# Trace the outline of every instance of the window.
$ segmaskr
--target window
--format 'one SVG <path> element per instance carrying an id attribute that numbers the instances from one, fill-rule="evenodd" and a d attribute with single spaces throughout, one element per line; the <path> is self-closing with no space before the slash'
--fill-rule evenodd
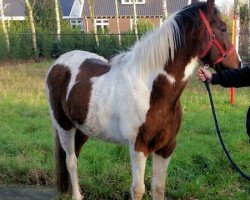
<path id="1" fill-rule="evenodd" d="M 82 32 L 83 30 L 83 24 L 82 20 L 70 20 L 70 23 L 71 29 L 77 29 L 77 28 L 81 30 Z"/>
<path id="2" fill-rule="evenodd" d="M 133 4 L 133 0 L 121 0 L 121 3 L 124 4 Z M 146 0 L 135 0 L 135 3 L 138 4 L 145 4 Z"/>
<path id="3" fill-rule="evenodd" d="M 109 20 L 107 19 L 95 19 L 95 24 L 97 31 L 97 32 L 101 32 L 103 33 L 108 32 Z"/>

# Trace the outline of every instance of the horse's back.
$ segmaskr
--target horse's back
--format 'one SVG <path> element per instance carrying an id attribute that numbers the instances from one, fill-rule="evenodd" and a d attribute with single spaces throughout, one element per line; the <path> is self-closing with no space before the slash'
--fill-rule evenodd
<path id="1" fill-rule="evenodd" d="M 84 60 L 92 58 L 98 59 L 104 62 L 107 62 L 107 60 L 103 57 L 93 53 L 84 51 L 76 50 L 75 51 L 71 51 L 61 55 L 54 63 L 53 65 L 60 64 L 71 68 L 74 67 L 79 67 L 84 61 Z"/>

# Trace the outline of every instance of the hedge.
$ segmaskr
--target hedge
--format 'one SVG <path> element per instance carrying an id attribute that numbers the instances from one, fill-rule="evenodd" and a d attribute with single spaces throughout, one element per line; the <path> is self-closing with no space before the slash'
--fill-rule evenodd
<path id="1" fill-rule="evenodd" d="M 55 34 L 45 33 L 39 34 L 38 32 L 37 36 L 38 56 L 41 58 L 55 58 L 59 57 L 63 53 L 73 50 L 82 50 L 96 53 L 105 57 L 105 58 L 109 58 L 113 55 L 118 53 L 123 50 L 128 48 L 134 44 L 135 40 L 135 35 L 131 33 L 126 34 L 122 35 L 122 44 L 120 47 L 118 40 L 118 35 L 101 34 L 98 35 L 100 43 L 97 47 L 94 34 L 76 33 L 63 33 L 61 36 L 61 42 L 57 42 Z M 34 51 L 32 43 L 32 35 L 29 33 L 14 33 L 9 35 L 10 41 L 10 51 L 8 54 L 5 41 L 4 35 L 0 33 L 0 60 L 24 60 L 31 59 L 35 57 Z"/>

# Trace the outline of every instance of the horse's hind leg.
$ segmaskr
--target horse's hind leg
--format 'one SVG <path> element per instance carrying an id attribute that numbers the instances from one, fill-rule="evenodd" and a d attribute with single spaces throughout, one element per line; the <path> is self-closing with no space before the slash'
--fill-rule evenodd
<path id="1" fill-rule="evenodd" d="M 60 130 L 57 129 L 59 138 L 60 138 L 60 142 L 62 146 L 62 147 L 66 153 L 66 164 L 68 172 L 69 172 L 72 186 L 72 199 L 76 200 L 80 200 L 84 197 L 81 196 L 80 189 L 78 182 L 77 167 L 77 158 L 75 152 L 75 133 L 76 129 L 74 128 L 73 128 L 69 130 L 65 130 L 60 128 Z"/>
<path id="2" fill-rule="evenodd" d="M 82 147 L 87 140 L 88 140 L 88 136 L 81 132 L 80 130 L 76 129 L 75 136 L 75 153 L 77 157 L 78 158 Z"/>
<path id="3" fill-rule="evenodd" d="M 152 187 L 152 192 L 153 200 L 164 200 L 165 196 L 165 186 L 166 174 L 167 170 L 171 157 L 172 154 L 175 148 L 175 141 L 172 142 L 172 143 L 155 152 L 153 155 L 153 168 Z"/>
<path id="4" fill-rule="evenodd" d="M 143 152 L 139 152 L 135 151 L 134 146 L 135 145 L 130 145 L 130 154 L 132 167 L 132 171 L 133 179 L 131 191 L 132 200 L 141 200 L 143 195 L 145 191 L 144 176 L 146 161 L 147 157 L 145 156 Z"/>

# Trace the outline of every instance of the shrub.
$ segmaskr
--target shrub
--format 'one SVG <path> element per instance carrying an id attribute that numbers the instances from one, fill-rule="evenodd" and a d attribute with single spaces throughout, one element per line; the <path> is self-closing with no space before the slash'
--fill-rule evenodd
<path id="1" fill-rule="evenodd" d="M 122 50 L 127 49 L 133 45 L 135 41 L 135 36 L 131 31 L 127 34 L 122 35 L 122 47 L 119 46 L 118 37 L 117 35 L 101 34 L 99 36 L 99 46 L 96 45 L 94 34 L 83 33 L 78 30 L 70 30 L 65 26 L 62 33 L 61 38 L 61 42 L 57 42 L 55 33 L 50 33 L 42 31 L 42 29 L 37 29 L 37 38 L 38 54 L 40 58 L 57 58 L 62 54 L 74 50 L 82 50 L 91 52 L 96 53 L 108 59 Z M 35 57 L 32 41 L 32 36 L 28 28 L 24 29 L 18 28 L 17 23 L 16 25 L 17 27 L 13 27 L 10 34 L 10 42 L 11 50 L 8 55 L 6 51 L 6 46 L 4 36 L 0 31 L 0 60 L 7 60 L 9 59 L 16 60 L 20 59 L 21 60 L 31 59 Z"/>
<path id="2" fill-rule="evenodd" d="M 155 28 L 154 25 L 155 24 L 153 24 L 147 19 L 141 19 L 139 20 L 138 21 L 138 25 L 137 23 L 138 27 L 138 34 L 141 35 L 145 34 L 145 33 L 154 29 Z"/>
<path id="3" fill-rule="evenodd" d="M 10 34 L 10 56 L 8 56 L 12 59 L 19 59 L 24 60 L 28 59 L 33 58 L 34 54 L 34 52 L 31 39 L 31 35 L 26 33 L 22 33 L 24 34 Z"/>
<path id="4" fill-rule="evenodd" d="M 0 34 L 0 48 L 1 46 L 0 51 L 0 60 L 6 59 L 8 55 L 7 54 L 6 43 L 5 42 L 4 35 L 2 34 Z"/>
<path id="5" fill-rule="evenodd" d="M 119 53 L 120 47 L 119 48 L 118 36 L 112 35 L 101 35 L 101 37 L 99 37 L 100 41 L 100 43 L 99 47 L 96 47 L 96 53 L 108 59 L 109 59 L 114 55 L 118 53 Z"/>

